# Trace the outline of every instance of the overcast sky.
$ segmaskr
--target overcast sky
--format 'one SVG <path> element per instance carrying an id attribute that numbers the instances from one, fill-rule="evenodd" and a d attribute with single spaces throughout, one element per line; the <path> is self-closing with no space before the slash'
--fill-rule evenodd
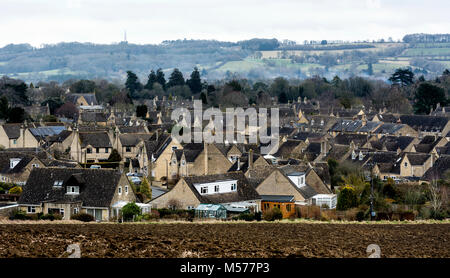
<path id="1" fill-rule="evenodd" d="M 391 37 L 396 40 L 409 33 L 450 33 L 450 1 L 445 0 L 281 0 L 0 0 L 0 47 L 10 43 L 29 43 L 36 47 L 44 43 L 52 43 L 77 41 L 81 42 L 112 43 L 122 41 L 125 29 L 129 43 L 159 43 L 164 40 L 183 39 L 214 39 L 228 41 L 236 41 L 253 38 L 267 38 L 288 39 L 297 41 L 326 39 L 331 40 L 369 40 Z"/>

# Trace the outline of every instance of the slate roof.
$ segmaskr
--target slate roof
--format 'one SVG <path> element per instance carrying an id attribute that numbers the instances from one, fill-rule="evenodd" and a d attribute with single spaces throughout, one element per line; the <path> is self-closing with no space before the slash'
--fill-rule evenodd
<path id="1" fill-rule="evenodd" d="M 374 131 L 374 133 L 379 134 L 393 134 L 397 132 L 399 130 L 405 126 L 403 124 L 385 123 L 378 128 Z"/>
<path id="2" fill-rule="evenodd" d="M 144 141 L 150 139 L 152 135 L 150 134 L 120 134 L 119 137 L 120 143 L 121 141 L 122 146 L 130 147 L 131 146 L 136 146 L 140 141 Z"/>
<path id="3" fill-rule="evenodd" d="M 297 140 L 301 140 L 304 141 L 309 138 L 320 138 L 324 135 L 319 133 L 305 132 L 299 132 L 294 135 L 293 134 L 293 139 Z"/>
<path id="4" fill-rule="evenodd" d="M 404 155 L 406 155 L 411 165 L 420 166 L 424 164 L 430 157 L 430 155 L 429 154 L 413 153 L 408 153 Z"/>
<path id="5" fill-rule="evenodd" d="M 84 113 L 80 113 L 81 119 L 84 122 L 107 122 L 108 117 L 105 113 L 99 112 L 82 112 Z"/>
<path id="6" fill-rule="evenodd" d="M 60 143 L 67 139 L 72 133 L 73 132 L 68 130 L 64 130 L 59 133 L 59 134 L 52 136 L 49 138 L 49 142 L 55 143 Z"/>
<path id="7" fill-rule="evenodd" d="M 398 121 L 398 117 L 394 116 L 396 115 L 390 114 L 377 114 L 378 119 L 383 122 L 388 123 L 396 123 Z"/>
<path id="8" fill-rule="evenodd" d="M 355 132 L 359 130 L 362 126 L 363 122 L 360 120 L 341 120 L 334 124 L 330 130 L 330 131 L 337 132 Z"/>
<path id="9" fill-rule="evenodd" d="M 360 130 L 359 128 L 359 132 L 369 133 L 372 132 L 382 124 L 382 122 L 374 122 L 368 121 L 370 122 L 366 122 L 366 123 Z"/>
<path id="10" fill-rule="evenodd" d="M 400 118 L 401 123 L 406 124 L 418 131 L 431 132 L 442 132 L 442 131 L 448 122 L 449 118 L 437 116 L 419 115 L 401 115 Z"/>
<path id="11" fill-rule="evenodd" d="M 280 147 L 279 147 L 277 151 L 273 156 L 287 158 L 292 155 L 292 153 L 297 146 L 302 142 L 298 140 L 287 140 L 287 141 L 282 143 Z"/>
<path id="12" fill-rule="evenodd" d="M 32 155 L 19 152 L 1 152 L 0 155 L 0 173 L 5 174 L 11 174 L 18 173 L 22 172 L 27 165 L 31 162 L 34 157 Z M 12 158 L 17 158 L 21 159 L 20 161 L 14 168 L 10 169 L 10 159 L 14 159 Z"/>
<path id="13" fill-rule="evenodd" d="M 252 200 L 257 200 L 262 198 L 257 192 L 253 186 L 249 183 L 247 179 L 242 172 L 228 172 L 230 173 L 201 176 L 184 177 L 181 179 L 184 179 L 199 201 L 206 204 L 215 204 L 237 202 Z M 237 190 L 234 192 L 203 195 L 200 194 L 195 187 L 194 184 L 199 183 L 207 183 L 222 180 L 237 180 Z"/>
<path id="14" fill-rule="evenodd" d="M 147 133 L 144 126 L 140 125 L 141 126 L 118 126 L 119 132 L 122 133 Z"/>
<path id="15" fill-rule="evenodd" d="M 18 202 L 20 204 L 39 204 L 42 202 L 61 202 L 66 203 L 81 202 L 84 207 L 109 207 L 115 192 L 115 189 L 119 182 L 121 175 L 118 171 L 103 169 L 80 169 L 58 168 L 34 168 L 31 172 L 28 181 L 23 187 L 23 192 Z M 66 195 L 66 185 L 76 185 L 80 186 L 80 194 L 76 195 Z M 54 188 L 53 186 L 55 181 L 63 181 L 62 188 Z"/>
<path id="16" fill-rule="evenodd" d="M 16 139 L 20 137 L 20 132 L 21 124 L 5 124 L 4 123 L 3 128 L 9 139 Z"/>
<path id="17" fill-rule="evenodd" d="M 95 94 L 70 94 L 66 96 L 66 101 L 69 101 L 75 104 L 79 97 L 83 96 L 90 106 L 92 104 L 94 105 L 98 105 L 98 103 L 96 99 Z"/>
<path id="18" fill-rule="evenodd" d="M 445 178 L 445 174 L 450 170 L 450 156 L 448 155 L 442 155 L 434 164 L 431 168 L 426 171 L 422 177 L 422 179 L 429 181 L 431 181 L 435 179 L 441 179 Z"/>
<path id="19" fill-rule="evenodd" d="M 100 147 L 107 147 L 111 148 L 112 146 L 110 139 L 107 133 L 105 132 L 80 132 L 79 135 L 81 146 L 84 148 L 90 145 L 95 148 Z"/>
<path id="20" fill-rule="evenodd" d="M 364 145 L 367 141 L 368 139 L 367 135 L 357 134 L 338 134 L 337 136 L 333 138 L 334 143 L 341 145 L 351 145 L 349 144 L 353 141 L 356 145 L 356 146 L 360 146 Z"/>

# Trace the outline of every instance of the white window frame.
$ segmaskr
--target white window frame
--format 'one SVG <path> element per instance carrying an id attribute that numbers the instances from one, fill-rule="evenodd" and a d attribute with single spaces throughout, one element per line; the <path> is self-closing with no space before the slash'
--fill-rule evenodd
<path id="1" fill-rule="evenodd" d="M 78 214 L 79 212 L 79 208 L 77 207 L 75 207 L 73 211 L 75 213 L 73 214 Z"/>
<path id="2" fill-rule="evenodd" d="M 201 194 L 208 194 L 208 186 L 204 186 L 202 187 L 201 188 Z"/>
<path id="3" fill-rule="evenodd" d="M 232 184 L 231 185 L 231 191 L 236 191 L 237 189 L 237 185 L 238 184 L 234 183 Z"/>
<path id="4" fill-rule="evenodd" d="M 79 187 L 77 186 L 68 186 L 67 189 L 66 194 L 70 194 L 74 195 L 79 194 Z"/>
<path id="5" fill-rule="evenodd" d="M 121 195 L 122 195 L 122 188 L 120 185 L 118 188 L 118 194 Z"/>
<path id="6" fill-rule="evenodd" d="M 215 185 L 214 188 L 214 192 L 217 193 L 219 192 L 220 188 L 220 186 L 219 185 Z"/>
<path id="7" fill-rule="evenodd" d="M 125 188 L 125 194 L 128 194 L 128 186 L 123 187 Z"/>
<path id="8" fill-rule="evenodd" d="M 27 213 L 31 214 L 32 213 L 36 213 L 36 207 L 34 206 L 28 206 L 27 209 Z"/>

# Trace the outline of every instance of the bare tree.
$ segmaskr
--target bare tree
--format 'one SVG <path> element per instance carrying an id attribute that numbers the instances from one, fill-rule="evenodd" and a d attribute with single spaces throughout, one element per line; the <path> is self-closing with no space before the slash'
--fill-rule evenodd
<path id="1" fill-rule="evenodd" d="M 432 179 L 428 186 L 429 192 L 430 203 L 434 213 L 440 212 L 443 204 L 443 192 L 436 179 Z"/>

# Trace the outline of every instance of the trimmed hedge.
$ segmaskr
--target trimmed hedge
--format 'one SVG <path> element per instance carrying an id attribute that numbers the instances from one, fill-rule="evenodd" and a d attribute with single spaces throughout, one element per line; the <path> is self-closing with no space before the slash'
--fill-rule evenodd
<path id="1" fill-rule="evenodd" d="M 78 220 L 84 222 L 90 222 L 95 221 L 94 217 L 92 215 L 85 213 L 77 213 L 79 214 L 72 215 L 71 218 L 73 220 Z"/>

